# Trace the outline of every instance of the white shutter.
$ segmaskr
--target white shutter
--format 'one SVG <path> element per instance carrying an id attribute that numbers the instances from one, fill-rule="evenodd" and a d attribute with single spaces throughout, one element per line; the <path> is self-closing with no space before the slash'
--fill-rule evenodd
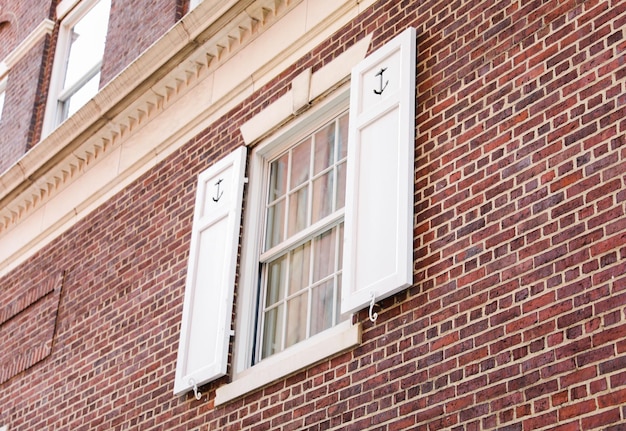
<path id="1" fill-rule="evenodd" d="M 352 71 L 345 221 L 344 266 L 341 308 L 342 313 L 355 311 L 369 305 L 373 297 L 378 301 L 412 285 L 414 159 L 416 31 L 409 28 L 359 63 Z"/>
<path id="2" fill-rule="evenodd" d="M 177 395 L 226 374 L 235 277 L 245 171 L 246 147 L 241 147 L 222 159 L 199 175 L 194 215 L 180 337 L 174 391 Z"/>

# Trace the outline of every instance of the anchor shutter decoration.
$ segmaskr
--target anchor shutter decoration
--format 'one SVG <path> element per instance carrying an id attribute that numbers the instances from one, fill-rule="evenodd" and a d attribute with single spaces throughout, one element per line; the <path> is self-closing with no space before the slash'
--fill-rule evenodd
<path id="1" fill-rule="evenodd" d="M 199 175 L 194 215 L 180 337 L 174 391 L 177 396 L 226 374 L 238 245 L 244 182 L 246 148 L 242 147 L 222 159 Z"/>
<path id="2" fill-rule="evenodd" d="M 344 268 L 341 305 L 342 313 L 356 311 L 412 285 L 413 205 L 415 103 L 415 29 L 410 28 L 360 62 L 352 71 L 348 154 L 347 159 L 347 182 L 345 216 Z"/>

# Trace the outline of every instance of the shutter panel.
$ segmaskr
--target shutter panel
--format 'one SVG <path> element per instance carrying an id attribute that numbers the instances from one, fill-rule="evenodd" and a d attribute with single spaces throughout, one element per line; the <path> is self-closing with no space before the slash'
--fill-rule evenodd
<path id="1" fill-rule="evenodd" d="M 342 313 L 356 311 L 369 305 L 373 295 L 377 301 L 412 285 L 412 277 L 414 161 L 416 29 L 410 28 L 360 62 L 352 71 L 345 220 L 344 265 L 341 308 Z"/>
<path id="2" fill-rule="evenodd" d="M 246 148 L 241 147 L 222 159 L 199 175 L 193 224 L 177 363 L 174 393 L 179 395 L 200 385 L 226 374 L 235 279 L 245 170 Z"/>

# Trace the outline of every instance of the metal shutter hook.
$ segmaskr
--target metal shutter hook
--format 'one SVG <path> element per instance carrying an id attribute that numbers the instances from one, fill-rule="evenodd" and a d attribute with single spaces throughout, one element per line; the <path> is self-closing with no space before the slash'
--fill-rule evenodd
<path id="1" fill-rule="evenodd" d="M 373 323 L 375 323 L 377 319 L 378 315 L 376 312 L 373 312 L 373 308 L 375 304 L 375 296 L 376 298 L 375 292 L 371 292 L 371 299 L 369 309 L 369 320 Z"/>
<path id="2" fill-rule="evenodd" d="M 193 389 L 196 400 L 200 400 L 202 396 L 201 392 L 198 391 L 198 387 L 194 379 L 189 379 L 189 385 L 193 386 Z"/>

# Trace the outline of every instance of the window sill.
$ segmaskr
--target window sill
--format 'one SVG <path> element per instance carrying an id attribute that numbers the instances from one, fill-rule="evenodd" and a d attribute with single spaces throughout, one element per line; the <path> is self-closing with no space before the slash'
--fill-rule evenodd
<path id="1" fill-rule="evenodd" d="M 216 406 L 226 403 L 250 392 L 289 375 L 328 357 L 360 344 L 361 338 L 361 325 L 352 325 L 351 318 L 335 327 L 276 355 L 262 361 L 256 365 L 238 374 L 232 382 L 217 389 L 215 402 Z"/>

